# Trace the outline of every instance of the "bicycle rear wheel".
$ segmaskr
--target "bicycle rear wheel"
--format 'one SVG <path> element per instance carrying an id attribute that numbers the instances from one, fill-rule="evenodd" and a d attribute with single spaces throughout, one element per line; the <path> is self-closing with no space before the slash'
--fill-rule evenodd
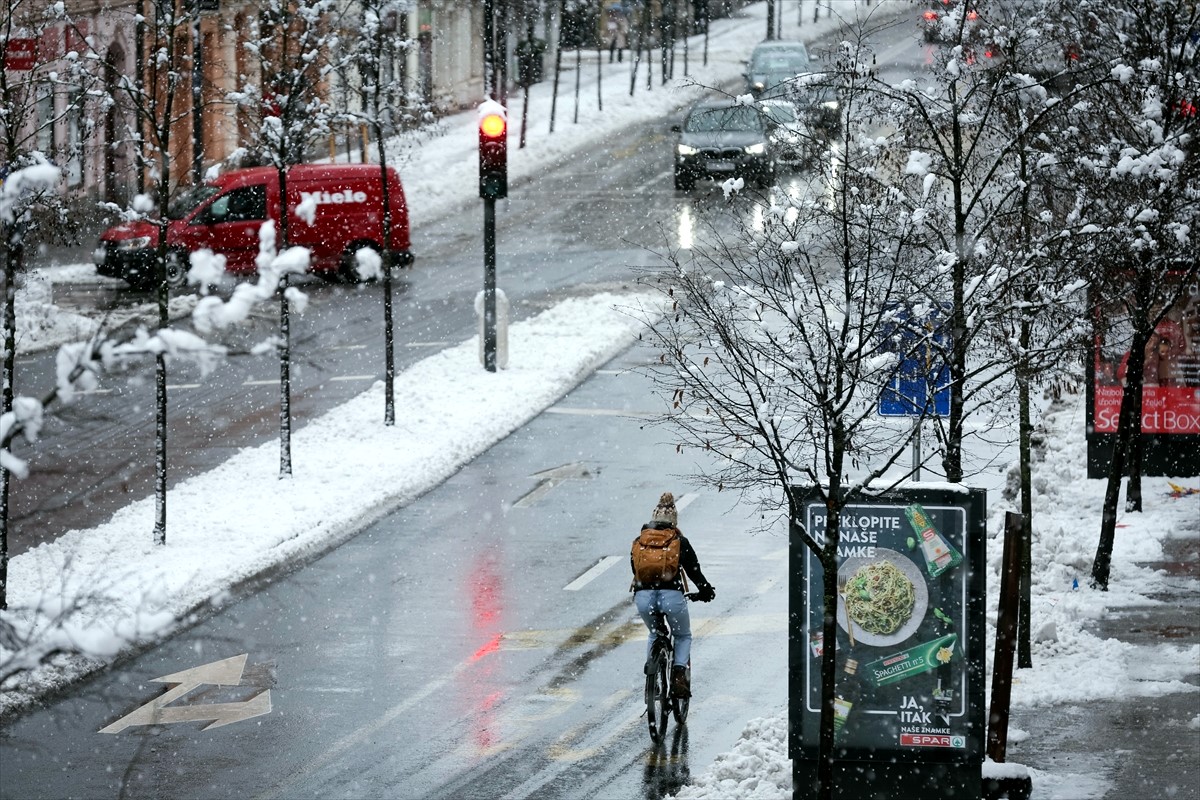
<path id="1" fill-rule="evenodd" d="M 657 743 L 663 741 L 671 708 L 669 696 L 669 661 L 663 651 L 657 649 L 650 661 L 650 668 L 646 677 L 645 694 L 648 728 L 652 740 Z"/>

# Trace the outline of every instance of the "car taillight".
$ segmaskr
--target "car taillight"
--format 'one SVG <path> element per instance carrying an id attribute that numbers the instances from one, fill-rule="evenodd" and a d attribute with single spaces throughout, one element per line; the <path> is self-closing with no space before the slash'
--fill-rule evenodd
<path id="1" fill-rule="evenodd" d="M 923 15 L 923 18 L 928 21 L 932 21 L 937 20 L 938 16 L 936 12 L 931 10 L 926 10 Z"/>
<path id="2" fill-rule="evenodd" d="M 978 19 L 978 12 L 972 10 L 967 13 L 967 19 L 970 21 L 974 21 Z"/>

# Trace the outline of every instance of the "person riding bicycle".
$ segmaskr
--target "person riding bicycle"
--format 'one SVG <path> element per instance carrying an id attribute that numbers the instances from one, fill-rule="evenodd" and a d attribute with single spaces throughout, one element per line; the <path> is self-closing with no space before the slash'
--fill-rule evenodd
<path id="1" fill-rule="evenodd" d="M 690 698 L 689 666 L 691 642 L 690 616 L 684 594 L 687 578 L 699 589 L 692 597 L 705 603 L 715 598 L 715 588 L 704 578 L 695 550 L 677 527 L 678 516 L 672 492 L 664 492 L 652 513 L 650 521 L 643 526 L 631 549 L 631 565 L 634 575 L 631 587 L 638 612 L 649 631 L 647 646 L 647 662 L 657 636 L 654 614 L 659 611 L 666 616 L 675 642 L 670 691 L 677 697 Z"/>

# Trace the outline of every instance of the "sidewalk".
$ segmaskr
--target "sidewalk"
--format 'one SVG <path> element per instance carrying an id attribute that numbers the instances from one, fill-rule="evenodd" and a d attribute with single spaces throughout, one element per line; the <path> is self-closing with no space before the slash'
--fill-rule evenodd
<path id="1" fill-rule="evenodd" d="M 1195 689 L 1153 697 L 1119 697 L 1047 709 L 1018 709 L 1010 721 L 1008 759 L 1032 768 L 1033 800 L 1074 800 L 1097 797 L 1136 800 L 1200 800 L 1200 606 L 1193 583 L 1200 572 L 1200 537 L 1168 539 L 1164 543 L 1164 559 L 1139 565 L 1167 575 L 1164 590 L 1147 597 L 1148 603 L 1121 608 L 1088 623 L 1087 630 L 1098 637 L 1126 643 L 1150 654 L 1160 646 L 1194 649 L 1194 667 L 1184 680 Z M 1137 675 L 1151 682 L 1158 677 L 1162 666 L 1150 655 L 1137 665 Z M 1023 670 L 1014 674 L 1014 694 L 1019 693 Z M 1043 659 L 1035 658 L 1034 669 L 1047 669 Z"/>

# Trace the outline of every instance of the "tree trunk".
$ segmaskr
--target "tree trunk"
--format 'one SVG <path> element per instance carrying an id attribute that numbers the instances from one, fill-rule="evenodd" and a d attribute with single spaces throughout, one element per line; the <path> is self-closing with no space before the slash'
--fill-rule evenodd
<path id="1" fill-rule="evenodd" d="M 1135 317 L 1135 326 L 1125 374 L 1126 381 L 1123 393 L 1117 433 L 1110 465 L 1103 509 L 1100 537 L 1091 572 L 1092 585 L 1107 592 L 1110 577 L 1112 553 L 1115 539 L 1115 530 L 1121 482 L 1126 472 L 1127 455 L 1133 438 L 1140 435 L 1140 421 L 1142 409 L 1142 374 L 1145 357 L 1145 347 L 1150 335 L 1145 329 L 1145 313 Z M 1144 313 L 1144 305 L 1135 310 Z"/>
<path id="2" fill-rule="evenodd" d="M 20 238 L 20 233 L 15 225 L 5 225 L 3 230 L 6 240 L 4 274 L 5 280 L 4 345 L 2 383 L 2 406 L 0 414 L 11 412 L 13 407 L 15 371 L 15 281 L 23 259 L 23 248 Z M 9 550 L 9 514 L 10 474 L 8 470 L 0 468 L 0 610 L 7 609 L 7 585 Z"/>
<path id="3" fill-rule="evenodd" d="M 289 276 L 285 274 L 282 278 L 278 290 L 280 294 L 280 341 L 279 350 L 280 372 L 280 478 L 292 476 L 290 394 L 290 309 L 287 294 L 289 283 Z M 281 166 L 276 169 L 278 174 L 280 231 L 276 252 L 283 252 L 288 246 L 287 166 Z"/>
<path id="4" fill-rule="evenodd" d="M 156 434 L 155 457 L 155 520 L 153 535 L 155 545 L 165 545 L 167 529 L 168 418 L 167 363 L 165 355 L 161 352 L 156 355 Z M 169 309 L 169 290 L 167 276 L 167 228 L 169 221 L 167 210 L 170 194 L 170 128 L 165 126 L 161 138 L 163 143 L 158 184 L 158 210 L 156 264 L 158 325 L 160 330 L 168 328 L 170 324 Z M 169 82 L 164 119 L 170 120 L 175 86 Z"/>
<path id="5" fill-rule="evenodd" d="M 1139 410 L 1134 420 L 1134 431 L 1130 438 L 1127 461 L 1127 470 L 1128 480 L 1126 492 L 1125 512 L 1142 512 L 1142 479 L 1144 448 L 1144 441 L 1141 431 L 1141 404 L 1139 401 Z"/>
<path id="6" fill-rule="evenodd" d="M 1018 668 L 1032 668 L 1031 645 L 1031 542 L 1032 520 L 1032 463 L 1031 444 L 1033 429 L 1031 418 L 1029 347 L 1032 337 L 1032 328 L 1028 316 L 1022 315 L 1020 337 L 1021 359 L 1016 370 L 1019 394 L 1019 463 L 1022 530 L 1020 545 L 1019 605 L 1018 610 Z"/>
<path id="7" fill-rule="evenodd" d="M 835 756 L 835 719 L 837 635 L 837 546 L 840 536 L 840 499 L 832 494 L 827 503 L 826 540 L 819 557 L 823 573 L 822 585 L 823 609 L 821 676 L 821 708 L 819 730 L 818 763 L 818 800 L 832 800 Z"/>
<path id="8" fill-rule="evenodd" d="M 390 205 L 390 194 L 387 171 L 387 162 L 382 125 L 379 120 L 380 116 L 378 100 L 376 100 L 376 138 L 382 190 L 383 212 L 383 292 L 385 367 L 385 409 L 384 422 L 385 426 L 393 426 L 395 421 L 394 381 L 395 375 L 394 348 L 393 291 L 393 236 L 392 229 L 393 223 Z"/>

